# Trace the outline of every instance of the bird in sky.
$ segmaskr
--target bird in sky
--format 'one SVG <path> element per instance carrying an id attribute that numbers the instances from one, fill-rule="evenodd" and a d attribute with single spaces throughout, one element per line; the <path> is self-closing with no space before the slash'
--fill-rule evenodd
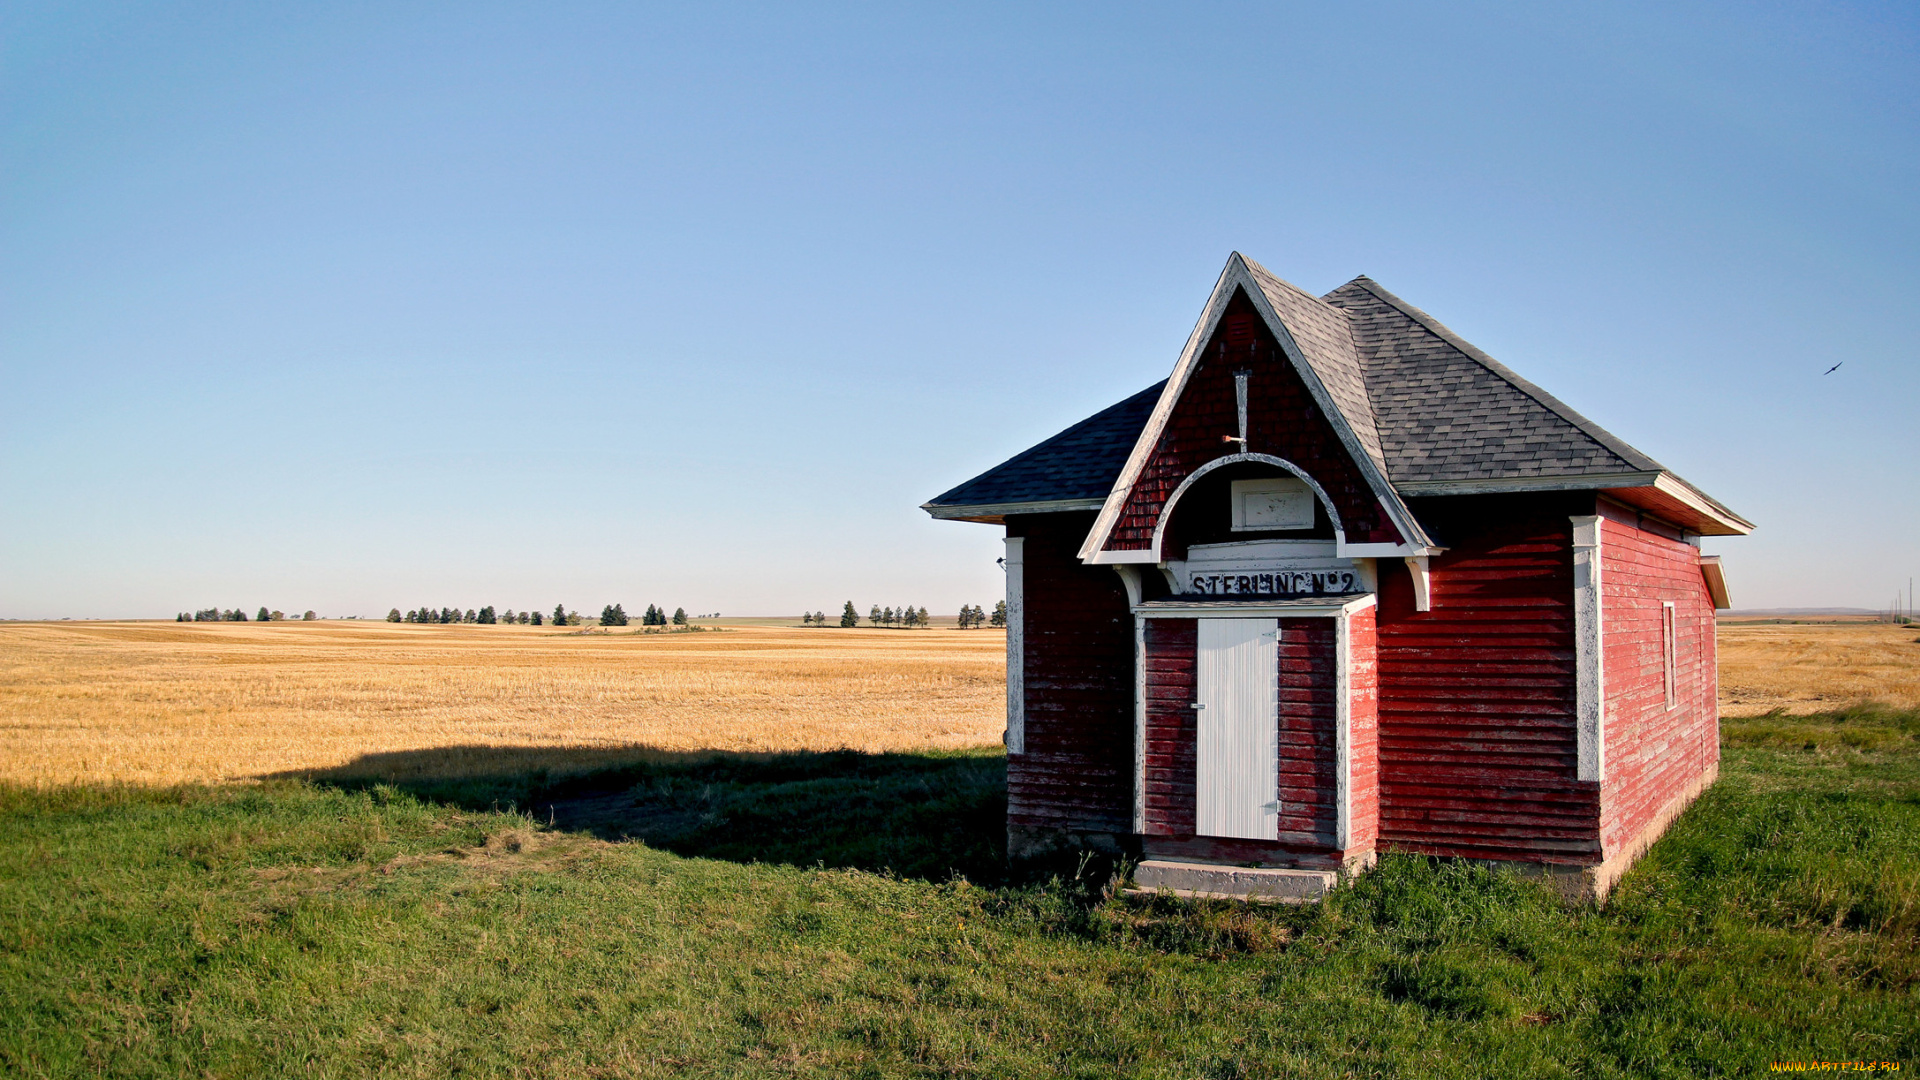
<path id="1" fill-rule="evenodd" d="M 1841 366 L 1845 362 L 1844 361 L 1837 363 L 1823 373 L 1823 375 L 1830 374 Z"/>

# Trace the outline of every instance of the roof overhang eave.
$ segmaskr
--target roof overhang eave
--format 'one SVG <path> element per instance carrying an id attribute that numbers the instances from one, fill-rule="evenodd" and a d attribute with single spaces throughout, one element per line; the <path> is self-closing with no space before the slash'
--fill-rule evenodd
<path id="1" fill-rule="evenodd" d="M 990 524 L 1004 524 L 1007 516 L 1018 515 L 1099 511 L 1106 500 L 1095 498 L 1090 499 L 1046 500 L 961 505 L 923 504 L 921 508 L 935 519 L 965 521 Z"/>
<path id="2" fill-rule="evenodd" d="M 1549 476 L 1517 477 L 1397 483 L 1396 491 L 1408 498 L 1555 491 L 1596 491 L 1653 514 L 1701 535 L 1747 535 L 1755 526 L 1670 472 L 1659 470 Z"/>

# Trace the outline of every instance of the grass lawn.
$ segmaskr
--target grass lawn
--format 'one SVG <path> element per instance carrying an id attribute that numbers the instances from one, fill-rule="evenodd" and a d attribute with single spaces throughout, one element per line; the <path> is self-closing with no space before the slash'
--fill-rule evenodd
<path id="1" fill-rule="evenodd" d="M 1132 901 L 1110 895 L 1107 868 L 1074 867 L 1047 881 L 1007 881 L 1000 866 L 1003 762 L 994 754 L 814 755 L 660 764 L 551 785 L 538 775 L 410 788 L 288 781 L 248 787 L 0 789 L 11 827 L 0 841 L 0 1072 L 10 1076 L 664 1076 L 1706 1076 L 1763 1073 L 1771 1060 L 1920 1060 L 1920 712 L 1862 711 L 1727 722 L 1723 777 L 1623 882 L 1605 910 L 1566 906 L 1526 881 L 1458 865 L 1394 856 L 1321 907 L 1276 908 Z"/>

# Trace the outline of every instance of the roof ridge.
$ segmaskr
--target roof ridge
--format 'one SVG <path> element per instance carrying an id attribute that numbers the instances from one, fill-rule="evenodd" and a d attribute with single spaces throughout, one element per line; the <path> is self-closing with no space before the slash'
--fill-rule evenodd
<path id="1" fill-rule="evenodd" d="M 1326 295 L 1332 295 L 1352 285 L 1364 289 L 1455 349 L 1543 406 L 1631 466 L 1644 471 L 1670 472 L 1663 465 L 1606 430 L 1464 339 L 1424 311 L 1404 301 L 1363 273 Z"/>
<path id="2" fill-rule="evenodd" d="M 1316 305 L 1328 314 L 1337 316 L 1347 333 L 1348 343 L 1358 367 L 1360 397 L 1367 410 L 1367 418 L 1373 429 L 1374 443 L 1379 446 L 1381 426 L 1379 414 L 1366 379 L 1366 364 L 1360 354 L 1359 344 L 1354 335 L 1353 314 L 1338 305 L 1329 303 L 1322 297 L 1316 297 L 1269 270 L 1259 263 L 1242 255 L 1242 259 L 1256 276 L 1261 275 L 1287 289 L 1300 298 Z M 1377 463 L 1391 484 L 1390 466 L 1383 451 L 1378 454 Z"/>

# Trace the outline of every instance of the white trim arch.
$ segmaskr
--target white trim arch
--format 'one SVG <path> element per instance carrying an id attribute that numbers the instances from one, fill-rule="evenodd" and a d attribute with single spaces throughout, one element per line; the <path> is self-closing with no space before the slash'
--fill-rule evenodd
<path id="1" fill-rule="evenodd" d="M 1260 463 L 1278 467 L 1301 479 L 1313 490 L 1327 514 L 1335 533 L 1336 552 L 1346 549 L 1346 540 L 1341 520 L 1328 494 L 1320 484 L 1304 470 L 1283 458 L 1262 453 L 1240 453 L 1216 459 L 1203 465 L 1187 476 L 1168 498 L 1160 510 L 1149 550 L 1155 563 L 1162 561 L 1162 546 L 1165 529 L 1180 499 L 1195 482 L 1212 471 L 1231 464 L 1248 463 Z"/>

